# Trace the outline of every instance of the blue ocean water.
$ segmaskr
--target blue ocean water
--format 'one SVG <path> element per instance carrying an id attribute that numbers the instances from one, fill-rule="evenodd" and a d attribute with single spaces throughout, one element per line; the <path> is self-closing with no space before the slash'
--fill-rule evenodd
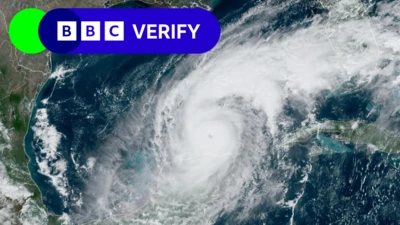
<path id="1" fill-rule="evenodd" d="M 88 158 L 107 153 L 100 150 L 105 141 L 118 127 L 116 121 L 123 117 L 140 100 L 150 87 L 154 87 L 154 95 L 161 91 L 164 82 L 169 82 L 169 71 L 175 70 L 174 64 L 184 60 L 188 56 L 150 55 L 63 55 L 51 54 L 51 66 L 53 74 L 61 65 L 64 70 L 72 69 L 61 79 L 49 79 L 37 97 L 32 115 L 31 126 L 25 139 L 26 151 L 31 159 L 29 166 L 32 176 L 42 193 L 43 201 L 50 211 L 56 214 L 68 213 L 72 215 L 88 209 L 85 205 L 78 207 L 74 203 L 82 190 L 90 188 L 85 185 L 91 174 L 83 172 L 73 165 L 87 165 Z M 305 224 L 400 224 L 400 216 L 396 211 L 400 205 L 400 175 L 398 170 L 387 153 L 377 151 L 371 153 L 366 145 L 358 145 L 354 143 L 342 143 L 328 136 L 314 136 L 306 141 L 291 146 L 284 160 L 298 170 L 288 175 L 282 175 L 288 171 L 279 171 L 279 162 L 273 160 L 269 167 L 276 170 L 277 177 L 281 174 L 288 188 L 284 196 L 285 201 L 289 201 L 301 196 L 293 212 L 290 206 L 279 204 L 271 204 L 267 197 L 251 210 L 246 220 L 239 222 L 244 225 L 267 224 Z M 328 90 L 322 91 L 317 97 L 316 120 L 322 122 L 327 120 L 336 121 L 361 120 L 373 123 L 379 116 L 380 110 L 370 111 L 375 108 L 370 86 L 354 89 L 351 82 L 343 85 L 343 89 L 336 92 Z M 36 140 L 32 129 L 37 121 L 35 117 L 38 109 L 47 109 L 49 124 L 55 127 L 62 136 L 57 147 L 58 157 L 67 161 L 68 168 L 65 172 L 69 193 L 68 197 L 62 196 L 46 176 L 38 172 L 39 165 L 35 158 L 41 155 L 41 142 Z M 285 33 L 311 25 L 310 18 L 328 13 L 317 1 L 277 1 L 271 4 L 286 4 L 282 11 L 273 16 L 268 25 L 253 35 L 268 35 L 277 31 Z M 257 1 L 226 1 L 218 2 L 213 9 L 223 28 L 261 2 Z M 145 170 L 155 164 L 151 156 L 142 148 L 133 153 L 127 153 L 121 149 L 122 170 L 137 171 Z M 305 113 L 289 100 L 285 104 L 283 116 L 292 118 L 293 124 L 288 131 L 300 128 L 302 122 L 306 117 Z M 232 213 L 220 212 L 215 225 L 235 224 L 245 206 L 239 204 Z M 310 149 L 316 145 L 324 149 L 323 154 L 310 158 Z M 122 7 L 149 7 L 142 3 L 124 3 Z M 188 65 L 182 72 L 182 78 L 192 70 L 192 66 Z M 303 185 L 305 171 L 309 171 L 308 181 Z M 146 142 L 149 140 L 135 140 L 133 144 Z M 249 24 L 258 18 L 249 18 Z M 272 159 L 278 159 L 277 155 L 271 155 Z M 135 183 L 134 178 L 128 182 Z M 353 91 L 342 91 L 349 89 Z"/>

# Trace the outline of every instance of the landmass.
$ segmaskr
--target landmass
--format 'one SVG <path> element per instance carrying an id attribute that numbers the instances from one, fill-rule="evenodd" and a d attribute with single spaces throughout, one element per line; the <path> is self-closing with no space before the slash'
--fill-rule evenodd
<path id="1" fill-rule="evenodd" d="M 50 69 L 48 64 L 49 60 L 49 54 L 47 51 L 36 55 L 27 55 L 20 52 L 13 47 L 9 40 L 8 33 L 8 26 L 13 16 L 20 10 L 31 7 L 37 8 L 48 11 L 54 8 L 69 7 L 103 7 L 105 0 L 78 1 L 80 0 L 66 1 L 42 0 L 25 0 L 13 1 L 0 1 L 0 224 L 8 225 L 21 224 L 43 225 L 44 224 L 57 224 L 62 223 L 58 216 L 51 215 L 46 209 L 43 204 L 39 190 L 31 178 L 27 165 L 28 158 L 25 154 L 23 142 L 27 130 L 34 99 L 41 86 L 48 79 Z"/>
<path id="2" fill-rule="evenodd" d="M 400 136 L 392 132 L 387 131 L 373 124 L 370 124 L 364 121 L 324 121 L 326 122 L 313 124 L 302 129 L 286 137 L 284 143 L 288 143 L 288 145 L 292 145 L 296 143 L 304 143 L 313 138 L 320 140 L 318 144 L 327 146 L 327 142 L 330 142 L 329 149 L 335 149 L 335 143 L 351 143 L 361 145 L 367 145 L 373 150 L 385 152 L 389 154 L 393 154 L 400 153 Z M 343 144 L 339 149 L 342 151 L 346 148 Z M 333 143 L 329 140 L 335 141 Z"/>
<path id="3" fill-rule="evenodd" d="M 8 37 L 8 26 L 13 16 L 19 11 L 26 8 L 38 8 L 47 12 L 55 8 L 96 7 L 110 7 L 125 1 L 119 0 L 89 0 L 85 1 L 77 0 L 62 1 L 58 0 L 6 0 L 0 2 L 0 224 L 8 225 L 31 224 L 29 225 L 58 224 L 67 223 L 62 216 L 53 215 L 47 211 L 42 202 L 41 193 L 32 179 L 27 166 L 28 159 L 24 150 L 24 138 L 27 131 L 34 100 L 41 87 L 50 75 L 49 61 L 50 53 L 46 51 L 40 54 L 32 55 L 23 54 L 14 48 Z M 204 1 L 174 0 L 169 1 L 159 0 L 144 0 L 143 3 L 151 4 L 155 7 L 201 7 L 207 9 L 211 8 L 211 0 Z"/>

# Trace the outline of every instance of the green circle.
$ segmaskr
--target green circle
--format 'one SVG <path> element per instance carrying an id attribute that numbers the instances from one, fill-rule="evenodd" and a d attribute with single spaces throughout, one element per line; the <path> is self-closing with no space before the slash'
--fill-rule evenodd
<path id="1" fill-rule="evenodd" d="M 32 8 L 28 8 L 19 12 L 13 17 L 9 26 L 9 33 L 10 39 L 13 44 L 16 48 L 22 52 L 29 54 L 36 54 L 41 52 L 46 49 L 41 42 L 39 36 L 39 25 L 41 20 L 46 13 L 40 9 Z"/>

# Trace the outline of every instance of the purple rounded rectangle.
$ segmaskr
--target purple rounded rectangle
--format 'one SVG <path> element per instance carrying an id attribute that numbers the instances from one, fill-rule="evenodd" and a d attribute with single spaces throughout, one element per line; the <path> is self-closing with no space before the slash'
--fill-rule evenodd
<path id="1" fill-rule="evenodd" d="M 207 52 L 212 49 L 217 43 L 220 37 L 220 26 L 218 21 L 213 14 L 208 11 L 201 9 L 159 9 L 106 8 L 102 9 L 75 8 L 73 9 L 56 9 L 48 12 L 42 20 L 39 29 L 39 34 L 42 42 L 50 51 L 58 53 L 77 54 L 196 54 Z"/>

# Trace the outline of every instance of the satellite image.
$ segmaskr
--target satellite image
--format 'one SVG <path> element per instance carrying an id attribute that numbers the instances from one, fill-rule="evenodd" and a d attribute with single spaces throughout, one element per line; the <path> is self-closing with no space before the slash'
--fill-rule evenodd
<path id="1" fill-rule="evenodd" d="M 105 0 L 0 0 L 0 225 L 326 225 L 400 225 L 400 0 L 147 0 L 141 1 Z M 18 11 L 32 7 L 47 11 L 57 8 L 202 8 L 213 13 L 221 25 L 221 36 L 217 45 L 209 52 L 202 54 L 119 55 L 57 54 L 48 51 L 34 55 L 24 54 L 13 47 L 8 34 L 9 22 Z"/>

